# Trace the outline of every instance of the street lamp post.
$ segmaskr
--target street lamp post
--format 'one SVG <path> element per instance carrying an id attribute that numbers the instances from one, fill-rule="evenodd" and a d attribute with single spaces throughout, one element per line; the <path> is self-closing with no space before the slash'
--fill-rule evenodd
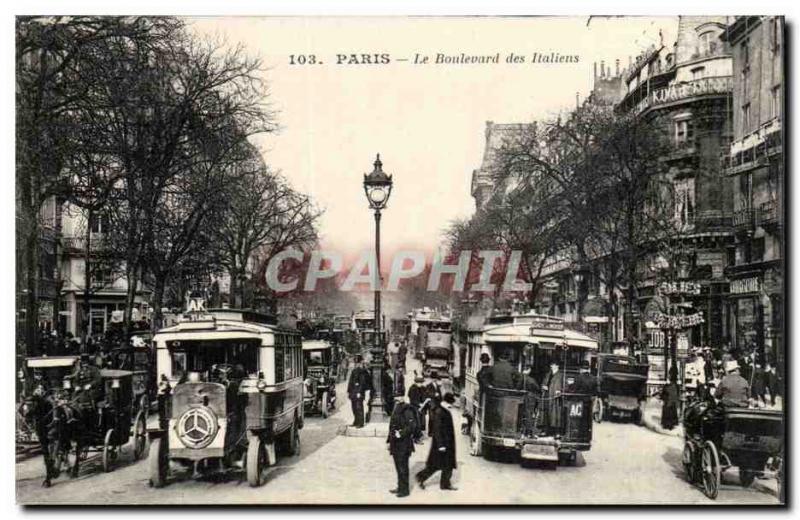
<path id="1" fill-rule="evenodd" d="M 364 189 L 370 208 L 374 210 L 375 224 L 375 249 L 376 255 L 375 278 L 374 311 L 374 336 L 373 347 L 370 351 L 371 357 L 371 369 L 373 386 L 367 416 L 367 421 L 372 421 L 377 417 L 373 414 L 376 410 L 381 418 L 385 419 L 383 404 L 382 387 L 384 364 L 384 351 L 381 312 L 381 294 L 382 278 L 380 272 L 380 227 L 381 211 L 386 208 L 393 184 L 391 175 L 386 174 L 382 169 L 379 153 L 374 163 L 374 170 L 369 174 L 365 174 L 363 183 Z"/>

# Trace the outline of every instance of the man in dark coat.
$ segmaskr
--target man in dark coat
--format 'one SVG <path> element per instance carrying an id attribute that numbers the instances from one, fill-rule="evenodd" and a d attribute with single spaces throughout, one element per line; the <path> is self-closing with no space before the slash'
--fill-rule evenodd
<path id="1" fill-rule="evenodd" d="M 396 494 L 398 498 L 409 496 L 409 461 L 411 454 L 415 451 L 413 437 L 417 430 L 416 419 L 417 415 L 411 405 L 407 403 L 403 393 L 398 393 L 395 397 L 395 406 L 390 419 L 387 441 L 389 447 L 389 451 L 393 458 L 397 475 L 397 487 L 389 492 Z"/>
<path id="2" fill-rule="evenodd" d="M 507 352 L 503 352 L 491 368 L 489 380 L 491 385 L 498 388 L 514 389 L 518 386 L 520 378 L 519 372 L 511 365 Z"/>
<path id="3" fill-rule="evenodd" d="M 365 368 L 363 360 L 361 356 L 356 356 L 356 366 L 351 372 L 348 384 L 348 395 L 351 401 L 354 418 L 353 427 L 360 428 L 364 426 L 364 401 L 366 393 L 371 387 L 371 379 L 369 371 Z"/>
<path id="4" fill-rule="evenodd" d="M 432 435 L 432 425 L 431 427 L 432 417 L 431 412 L 435 403 L 436 404 L 441 403 L 443 396 L 442 388 L 437 370 L 431 373 L 431 381 L 426 388 L 426 395 L 427 403 L 422 406 L 428 412 L 429 418 L 428 423 L 429 435 Z"/>
<path id="5" fill-rule="evenodd" d="M 560 398 L 563 391 L 564 376 L 560 371 L 560 365 L 555 361 L 551 363 L 551 370 L 547 377 L 542 389 L 547 391 L 546 395 L 549 405 L 547 409 L 548 420 L 547 424 L 553 433 L 559 432 L 562 425 L 562 413 L 563 399 Z"/>
<path id="6" fill-rule="evenodd" d="M 424 469 L 416 474 L 416 479 L 421 489 L 425 488 L 424 482 L 435 472 L 441 470 L 440 489 L 445 490 L 456 490 L 451 481 L 452 471 L 457 467 L 455 438 L 452 414 L 441 402 L 435 402 L 431 411 L 431 425 L 432 441 L 430 451 Z M 452 393 L 446 393 L 443 398 L 443 402 L 451 405 L 456 401 Z"/>
<path id="7" fill-rule="evenodd" d="M 414 441 L 418 443 L 422 443 L 422 435 L 425 430 L 425 420 L 426 414 L 423 408 L 426 398 L 427 387 L 423 386 L 424 378 L 415 374 L 414 383 L 409 387 L 408 394 L 409 403 L 416 413 L 416 430 L 414 436 Z"/>

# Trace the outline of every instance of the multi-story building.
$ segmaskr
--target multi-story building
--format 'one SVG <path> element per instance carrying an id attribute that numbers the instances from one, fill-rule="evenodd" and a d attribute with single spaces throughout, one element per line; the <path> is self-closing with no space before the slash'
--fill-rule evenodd
<path id="1" fill-rule="evenodd" d="M 585 102 L 615 109 L 618 113 L 653 119 L 663 124 L 675 147 L 665 159 L 675 198 L 674 218 L 683 256 L 679 266 L 673 266 L 680 283 L 669 286 L 687 288 L 679 294 L 684 306 L 702 314 L 704 322 L 676 337 L 679 346 L 708 344 L 719 347 L 732 338 L 726 269 L 732 262 L 728 249 L 734 245 L 732 190 L 726 181 L 722 158 L 728 155 L 731 138 L 733 77 L 730 45 L 720 39 L 730 21 L 724 17 L 678 17 L 676 42 L 670 47 L 660 43 L 645 50 L 621 72 L 617 61 L 613 72 L 601 62 L 599 75 L 595 67 L 595 80 L 592 93 Z M 567 322 L 578 319 L 578 285 L 584 283 L 589 295 L 582 310 L 583 322 L 606 331 L 612 340 L 623 340 L 625 331 L 631 330 L 637 338 L 649 338 L 656 348 L 664 344 L 663 332 L 648 328 L 648 314 L 660 299 L 659 285 L 665 280 L 652 270 L 637 290 L 639 297 L 630 316 L 609 316 L 607 302 L 610 289 L 584 269 L 578 269 L 568 250 L 552 257 L 543 270 L 544 286 L 536 311 L 563 317 Z M 485 206 L 496 189 L 491 176 L 494 148 L 501 145 L 505 134 L 521 126 L 487 123 L 486 149 L 482 166 L 472 175 L 472 194 L 479 209 Z M 619 302 L 627 295 L 617 294 Z"/>
<path id="2" fill-rule="evenodd" d="M 731 191 L 725 180 L 722 158 L 727 152 L 731 137 L 732 63 L 730 47 L 719 37 L 727 28 L 727 17 L 681 16 L 678 20 L 676 41 L 670 49 L 662 44 L 651 47 L 637 57 L 625 75 L 626 94 L 617 106 L 619 112 L 652 119 L 663 125 L 674 144 L 673 152 L 664 158 L 668 166 L 668 177 L 673 187 L 675 224 L 682 255 L 670 266 L 672 282 L 677 281 L 687 291 L 670 291 L 672 300 L 678 295 L 686 307 L 702 314 L 703 322 L 679 334 L 678 344 L 682 346 L 707 344 L 720 347 L 730 339 L 727 302 L 728 282 L 724 272 L 730 261 L 728 249 L 733 243 L 732 213 L 733 204 Z M 651 273 L 638 289 L 639 300 L 633 308 L 641 311 L 639 317 L 633 316 L 635 334 L 640 338 L 648 334 L 647 323 L 663 302 L 660 287 L 667 273 Z M 658 344 L 660 331 L 651 330 L 649 336 Z"/>
<path id="3" fill-rule="evenodd" d="M 749 348 L 754 345 L 763 351 L 773 363 L 783 364 L 784 248 L 783 236 L 784 208 L 783 111 L 784 85 L 784 19 L 776 16 L 742 16 L 736 18 L 721 34 L 721 42 L 731 47 L 733 72 L 733 141 L 730 145 L 726 174 L 733 191 L 735 242 L 730 248 L 730 261 L 726 271 L 730 280 L 729 305 L 730 336 L 733 344 L 741 348 Z"/>
<path id="4" fill-rule="evenodd" d="M 528 125 L 515 123 L 507 124 L 496 124 L 491 121 L 487 121 L 485 131 L 485 143 L 483 160 L 479 169 L 473 170 L 471 184 L 471 195 L 475 200 L 477 210 L 484 209 L 498 188 L 494 170 L 497 153 L 506 141 L 524 132 Z"/>
<path id="5" fill-rule="evenodd" d="M 108 220 L 100 213 L 90 221 L 81 209 L 67 203 L 60 206 L 61 216 L 61 252 L 60 257 L 62 330 L 78 336 L 83 333 L 82 326 L 85 318 L 86 270 L 86 241 L 89 237 L 90 265 L 92 251 L 98 252 L 103 246 L 103 238 L 104 228 L 108 226 Z M 97 267 L 90 267 L 92 282 L 89 295 L 88 334 L 98 334 L 104 332 L 111 320 L 113 311 L 124 310 L 127 291 L 127 281 L 119 269 L 112 269 L 101 266 L 98 262 Z M 148 311 L 150 291 L 140 284 L 134 302 L 134 307 L 143 315 Z"/>
<path id="6" fill-rule="evenodd" d="M 35 284 L 38 303 L 38 316 L 37 320 L 39 328 L 45 331 L 55 329 L 58 324 L 54 322 L 56 317 L 55 308 L 58 303 L 58 274 L 57 267 L 59 215 L 57 211 L 56 197 L 50 197 L 44 203 L 39 213 L 39 239 L 38 254 L 39 258 Z M 15 281 L 17 328 L 20 338 L 26 318 L 26 303 L 28 286 L 27 281 L 27 270 L 23 258 L 24 238 L 21 230 L 24 223 L 18 208 L 16 224 L 18 232 L 16 234 L 16 274 Z"/>

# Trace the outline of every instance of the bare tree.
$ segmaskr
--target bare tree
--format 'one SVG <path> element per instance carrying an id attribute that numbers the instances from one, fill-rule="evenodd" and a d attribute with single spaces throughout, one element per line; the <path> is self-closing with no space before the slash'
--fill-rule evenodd
<path id="1" fill-rule="evenodd" d="M 83 81 L 83 74 L 97 63 L 90 58 L 113 38 L 125 38 L 131 41 L 142 41 L 148 39 L 153 25 L 143 19 L 80 17 L 18 17 L 16 23 L 16 189 L 19 220 L 18 232 L 21 236 L 22 248 L 21 262 L 25 267 L 26 291 L 26 305 L 25 341 L 30 347 L 36 343 L 36 327 L 38 316 L 38 297 L 37 276 L 39 268 L 39 243 L 41 228 L 38 215 L 43 204 L 49 197 L 64 197 L 68 189 L 69 177 L 64 164 L 73 149 L 76 132 L 74 117 L 77 104 L 85 99 L 92 83 Z"/>

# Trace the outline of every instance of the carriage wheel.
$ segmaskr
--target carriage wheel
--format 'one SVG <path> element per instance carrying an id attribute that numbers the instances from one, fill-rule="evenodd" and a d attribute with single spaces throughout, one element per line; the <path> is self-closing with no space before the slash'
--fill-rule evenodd
<path id="1" fill-rule="evenodd" d="M 112 463 L 115 458 L 116 447 L 113 443 L 113 438 L 114 434 L 113 429 L 109 429 L 106 433 L 104 440 L 102 459 L 103 472 L 110 472 L 112 469 Z"/>
<path id="2" fill-rule="evenodd" d="M 133 437 L 134 449 L 134 459 L 139 460 L 144 453 L 146 445 L 146 437 L 145 410 L 141 409 L 137 414 L 134 424 L 134 433 Z"/>
<path id="3" fill-rule="evenodd" d="M 482 443 L 480 427 L 476 421 L 474 421 L 471 433 L 470 444 L 470 454 L 478 457 L 482 456 Z"/>
<path id="4" fill-rule="evenodd" d="M 253 435 L 249 440 L 246 458 L 246 471 L 248 483 L 252 487 L 257 487 L 262 485 L 266 478 L 266 472 L 270 464 L 268 458 L 267 448 L 257 435 Z"/>
<path id="5" fill-rule="evenodd" d="M 603 419 L 604 409 L 602 398 L 598 397 L 595 397 L 593 402 L 592 415 L 593 420 L 597 423 L 601 423 Z"/>
<path id="6" fill-rule="evenodd" d="M 156 488 L 162 488 L 166 483 L 168 472 L 167 447 L 166 439 L 157 438 L 152 440 L 148 459 L 149 473 L 149 485 Z"/>
<path id="7" fill-rule="evenodd" d="M 757 473 L 756 471 L 745 469 L 740 468 L 739 472 L 740 482 L 741 486 L 746 488 L 750 487 L 754 481 Z"/>
<path id="8" fill-rule="evenodd" d="M 327 391 L 325 391 L 322 396 L 321 403 L 321 410 L 323 418 L 327 418 L 329 415 L 328 405 L 329 395 Z"/>
<path id="9" fill-rule="evenodd" d="M 682 456 L 682 463 L 688 482 L 693 484 L 696 480 L 696 474 L 694 465 L 695 455 L 695 451 L 694 446 L 691 442 L 687 441 L 684 445 Z"/>
<path id="10" fill-rule="evenodd" d="M 703 484 L 706 496 L 714 500 L 717 496 L 721 482 L 721 471 L 717 449 L 712 441 L 706 441 L 703 449 L 702 458 Z"/>

